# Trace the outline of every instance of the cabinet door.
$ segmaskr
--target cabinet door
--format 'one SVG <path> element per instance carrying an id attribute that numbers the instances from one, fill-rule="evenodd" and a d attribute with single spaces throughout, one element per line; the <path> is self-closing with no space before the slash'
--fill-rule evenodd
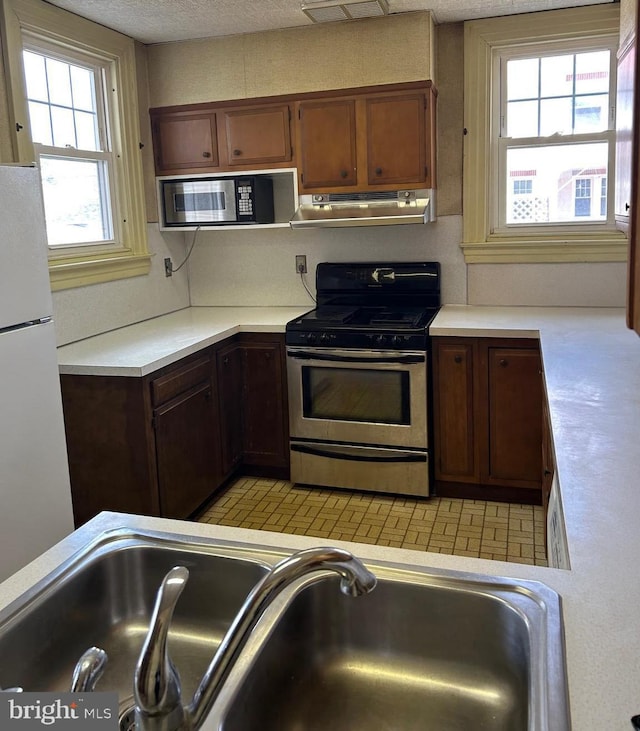
<path id="1" fill-rule="evenodd" d="M 210 382 L 205 382 L 159 407 L 154 413 L 159 494 L 161 516 L 181 519 L 189 517 L 200 505 L 210 497 L 220 482 L 217 431 L 215 424 Z"/>
<path id="2" fill-rule="evenodd" d="M 477 482 L 479 478 L 478 447 L 478 439 L 475 427 L 475 401 L 477 397 L 474 374 L 476 373 L 476 348 L 474 342 L 452 338 L 434 339 L 434 427 L 435 473 L 436 479 L 442 480 L 466 482 Z"/>
<path id="3" fill-rule="evenodd" d="M 243 457 L 242 390 L 243 381 L 242 372 L 242 351 L 239 345 L 235 343 L 224 347 L 216 353 L 217 370 L 218 396 L 222 469 L 225 478 L 232 473 L 241 462 Z"/>
<path id="4" fill-rule="evenodd" d="M 267 165 L 292 161 L 292 152 L 290 126 L 290 112 L 288 104 L 273 107 L 259 108 L 233 109 L 219 112 L 220 123 L 224 131 L 226 156 L 226 163 L 231 166 L 250 165 Z"/>
<path id="5" fill-rule="evenodd" d="M 284 363 L 284 346 L 279 342 L 265 342 L 256 341 L 242 343 L 244 388 L 243 395 L 243 429 L 244 457 L 245 463 L 285 469 L 288 465 L 288 418 Z"/>
<path id="6" fill-rule="evenodd" d="M 355 100 L 335 100 L 333 101 L 303 102 L 299 104 L 299 123 L 301 178 L 300 183 L 303 190 L 318 188 L 333 188 L 354 185 L 357 177 L 356 156 Z"/>
<path id="7" fill-rule="evenodd" d="M 628 225 L 631 198 L 633 115 L 635 64 L 635 55 L 636 51 L 635 42 L 631 42 L 618 57 L 617 78 L 616 123 L 615 199 L 615 218 L 624 231 Z"/>
<path id="8" fill-rule="evenodd" d="M 488 379 L 488 408 L 489 448 L 487 470 L 487 479 L 492 482 L 507 484 L 516 487 L 540 488 L 542 471 L 541 455 L 542 433 L 542 384 L 540 356 L 537 349 L 489 347 L 487 357 Z"/>
<path id="9" fill-rule="evenodd" d="M 424 183 L 427 176 L 425 115 L 426 97 L 421 93 L 400 96 L 376 97 L 366 99 L 367 139 L 367 168 L 369 185 L 396 185 Z"/>
<path id="10" fill-rule="evenodd" d="M 212 113 L 197 113 L 187 114 L 160 115 L 153 118 L 152 123 L 157 174 L 169 174 L 188 169 L 213 168 L 219 166 L 216 132 L 216 115 Z"/>

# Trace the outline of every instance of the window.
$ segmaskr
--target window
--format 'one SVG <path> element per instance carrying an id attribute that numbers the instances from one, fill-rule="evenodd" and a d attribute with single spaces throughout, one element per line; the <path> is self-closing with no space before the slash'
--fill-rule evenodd
<path id="1" fill-rule="evenodd" d="M 34 0 L 7 0 L 2 7 L 7 43 L 7 69 L 16 128 L 15 147 L 20 162 L 37 161 L 41 174 L 49 250 L 49 266 L 53 290 L 149 273 L 150 261 L 146 239 L 146 220 L 139 143 L 134 47 L 131 39 L 53 6 Z"/>
<path id="2" fill-rule="evenodd" d="M 49 247 L 56 247 L 104 243 L 115 241 L 112 202 L 113 163 L 103 91 L 108 78 L 108 67 L 97 65 L 77 54 L 73 59 L 56 57 L 53 50 L 41 47 L 36 50 L 24 50 L 23 58 L 32 141 L 40 164 Z"/>
<path id="3" fill-rule="evenodd" d="M 463 175 L 463 248 L 466 261 L 558 261 L 625 260 L 625 237 L 614 228 L 613 191 L 606 187 L 614 180 L 615 138 L 615 69 L 619 19 L 618 9 L 611 6 L 597 6 L 465 22 L 465 167 Z"/>

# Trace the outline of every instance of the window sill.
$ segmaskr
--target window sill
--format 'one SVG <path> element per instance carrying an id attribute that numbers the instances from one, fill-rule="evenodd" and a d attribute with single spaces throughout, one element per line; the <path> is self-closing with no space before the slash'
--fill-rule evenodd
<path id="1" fill-rule="evenodd" d="M 466 263 L 549 263 L 572 262 L 627 262 L 627 239 L 622 233 L 612 232 L 610 234 L 587 238 L 578 236 L 554 237 L 511 237 L 507 238 L 491 237 L 485 242 L 463 242 L 461 245 Z"/>
<path id="2" fill-rule="evenodd" d="M 49 272 L 52 291 L 56 291 L 144 275 L 149 273 L 151 266 L 151 254 L 131 255 L 129 254 L 100 259 L 76 261 L 49 261 Z"/>

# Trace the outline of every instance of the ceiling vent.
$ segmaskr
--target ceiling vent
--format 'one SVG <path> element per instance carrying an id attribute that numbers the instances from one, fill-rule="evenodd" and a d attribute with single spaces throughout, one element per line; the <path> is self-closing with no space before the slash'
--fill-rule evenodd
<path id="1" fill-rule="evenodd" d="M 316 23 L 384 16 L 389 14 L 388 0 L 353 0 L 345 2 L 338 2 L 334 0 L 310 0 L 306 2 L 302 2 L 301 9 L 312 21 Z"/>

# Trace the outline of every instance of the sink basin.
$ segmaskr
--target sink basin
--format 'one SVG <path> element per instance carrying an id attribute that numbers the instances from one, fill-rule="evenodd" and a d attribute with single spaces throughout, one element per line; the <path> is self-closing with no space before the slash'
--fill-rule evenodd
<path id="1" fill-rule="evenodd" d="M 180 672 L 185 698 L 192 695 L 218 646 L 249 591 L 268 569 L 264 563 L 246 558 L 223 555 L 210 548 L 145 537 L 118 537 L 100 543 L 64 568 L 62 572 L 44 580 L 28 600 L 9 607 L 0 617 L 0 687 L 20 686 L 29 691 L 69 691 L 74 665 L 88 647 L 95 645 L 105 649 L 110 660 L 95 690 L 117 691 L 124 705 L 132 695 L 134 667 L 148 628 L 157 590 L 167 571 L 178 564 L 189 568 L 190 578 L 175 613 L 169 637 L 170 652 Z"/>
<path id="2" fill-rule="evenodd" d="M 570 731 L 560 597 L 542 583 L 397 566 L 380 562 L 366 563 L 378 578 L 378 586 L 368 595 L 347 598 L 338 590 L 339 579 L 331 572 L 310 574 L 286 587 L 266 610 L 239 654 L 202 731 L 368 731 L 387 728 L 396 731 L 468 731 Z M 93 536 L 88 546 L 0 612 L 0 687 L 20 686 L 29 691 L 68 691 L 75 663 L 89 646 L 103 647 L 110 659 L 96 689 L 119 693 L 123 729 L 129 727 L 135 665 L 149 625 L 156 593 L 165 574 L 175 565 L 187 566 L 191 575 L 176 607 L 169 635 L 169 651 L 182 680 L 183 702 L 188 703 L 223 637 L 251 589 L 286 553 L 280 550 L 198 539 L 166 533 L 135 533 L 121 529 Z"/>
<path id="3" fill-rule="evenodd" d="M 406 575 L 401 581 L 381 578 L 373 593 L 353 599 L 339 594 L 337 579 L 311 580 L 295 595 L 263 641 L 261 648 L 247 664 L 236 694 L 232 693 L 222 718 L 221 731 L 369 731 L 376 728 L 409 731 L 446 731 L 475 729 L 509 731 L 563 731 L 569 727 L 562 653 L 563 642 L 557 595 L 542 585 L 510 585 L 503 583 Z M 383 572 L 369 566 L 380 577 Z"/>

